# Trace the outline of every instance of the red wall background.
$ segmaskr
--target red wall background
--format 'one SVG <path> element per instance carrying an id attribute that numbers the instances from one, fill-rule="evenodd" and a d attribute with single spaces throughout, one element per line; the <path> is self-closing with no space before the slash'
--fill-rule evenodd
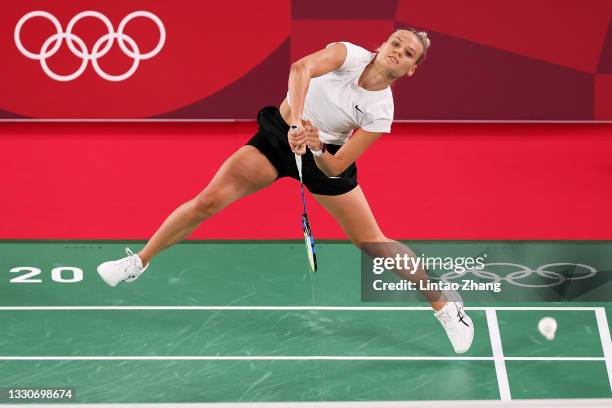
<path id="1" fill-rule="evenodd" d="M 391 237 L 403 239 L 612 239 L 612 149 L 611 126 L 603 124 L 396 124 L 392 134 L 383 137 L 358 161 L 360 182 L 384 232 Z M 255 132 L 255 123 L 166 123 L 22 123 L 2 124 L 0 142 L 0 239 L 147 239 L 175 207 L 196 195 L 206 184 L 223 160 Z M 199 239 L 299 239 L 301 232 L 299 224 L 300 206 L 298 184 L 292 180 L 282 179 L 264 191 L 240 201 L 206 222 L 190 238 Z M 309 202 L 314 236 L 319 239 L 344 239 L 344 235 L 320 206 Z"/>

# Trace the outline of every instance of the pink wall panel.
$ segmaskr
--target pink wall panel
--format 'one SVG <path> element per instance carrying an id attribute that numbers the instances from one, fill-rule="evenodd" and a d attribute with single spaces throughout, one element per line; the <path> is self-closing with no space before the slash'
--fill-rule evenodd
<path id="1" fill-rule="evenodd" d="M 401 79 L 394 87 L 396 119 L 413 120 L 587 121 L 612 121 L 612 113 L 600 105 L 601 89 L 594 87 L 599 75 L 609 74 L 612 58 L 612 1 L 534 0 L 527 2 L 476 0 L 458 2 L 453 0 L 412 1 L 406 0 L 285 0 L 214 2 L 191 0 L 103 0 L 60 2 L 48 0 L 25 0 L 4 5 L 0 18 L 0 37 L 7 40 L 0 49 L 2 72 L 0 79 L 0 119 L 38 118 L 169 119 L 254 119 L 262 104 L 279 104 L 285 94 L 290 63 L 334 41 L 351 41 L 372 51 L 396 28 L 412 27 L 429 32 L 432 43 L 428 58 L 410 79 Z M 36 10 L 48 14 L 21 20 Z M 130 18 L 136 10 L 152 14 Z M 82 12 L 94 10 L 100 14 L 85 16 Z"/>

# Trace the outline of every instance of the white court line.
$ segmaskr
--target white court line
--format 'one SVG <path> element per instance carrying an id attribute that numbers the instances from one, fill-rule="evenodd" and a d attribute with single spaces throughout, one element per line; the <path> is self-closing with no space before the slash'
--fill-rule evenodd
<path id="1" fill-rule="evenodd" d="M 509 384 L 504 357 L 498 323 L 495 309 L 487 309 L 486 312 L 487 323 L 496 372 L 497 381 L 500 394 L 500 399 L 503 401 L 508 401 L 512 399 Z"/>
<path id="2" fill-rule="evenodd" d="M 213 356 L 0 356 L 0 361 L 125 361 L 129 360 L 138 361 L 322 361 L 436 361 L 497 361 L 496 357 L 478 356 L 467 356 L 463 357 L 455 356 L 254 356 L 250 355 L 238 356 L 220 356 Z M 604 357 L 506 357 L 505 360 L 521 361 L 604 361 Z"/>
<path id="3" fill-rule="evenodd" d="M 418 401 L 336 401 L 332 402 L 326 401 L 298 402 L 234 402 L 210 403 L 128 403 L 108 404 L 104 403 L 80 404 L 71 403 L 65 404 L 18 404 L 2 405 L 8 408 L 79 408 L 83 407 L 104 408 L 192 408 L 609 408 L 612 404 L 612 399 L 592 399 L 540 399 L 507 401 L 489 400 L 458 400 Z"/>
<path id="4" fill-rule="evenodd" d="M 188 361 L 192 360 L 197 361 L 303 361 L 319 360 L 334 361 L 446 361 L 486 361 L 493 360 L 493 357 L 462 357 L 448 356 L 450 357 L 438 356 L 259 356 L 246 355 L 242 356 L 0 356 L 0 361 L 27 361 L 50 360 L 54 361 L 59 360 L 77 361 L 102 360 L 117 360 L 121 361 L 128 360 L 157 361 L 155 360 L 168 361 Z"/>
<path id="5" fill-rule="evenodd" d="M 612 391 L 612 342 L 609 330 L 609 327 L 606 315 L 605 308 L 601 307 L 595 311 L 598 327 L 600 337 L 602 344 L 602 348 L 607 368 L 608 377 L 610 385 Z"/>
<path id="6" fill-rule="evenodd" d="M 605 361 L 605 357 L 509 357 L 505 356 L 504 359 L 506 361 Z"/>
<path id="7" fill-rule="evenodd" d="M 532 310 L 543 311 L 594 311 L 598 309 L 598 307 L 579 307 L 571 306 L 573 307 L 557 306 L 542 306 L 544 307 L 535 306 L 533 307 L 529 306 L 521 307 L 514 306 L 510 307 L 466 307 L 465 310 L 485 310 L 490 309 L 506 311 L 528 311 Z"/>
<path id="8" fill-rule="evenodd" d="M 387 307 L 365 306 L 348 307 L 350 306 L 0 306 L 0 311 L 35 310 L 43 310 L 47 311 L 60 310 L 245 310 L 290 311 L 417 311 L 421 310 L 426 311 L 432 311 L 431 307 L 425 306 Z M 596 311 L 599 307 L 575 307 L 528 306 L 524 307 L 465 307 L 466 310 L 486 310 L 491 309 L 495 310 L 520 311 L 536 310 L 545 311 Z"/>

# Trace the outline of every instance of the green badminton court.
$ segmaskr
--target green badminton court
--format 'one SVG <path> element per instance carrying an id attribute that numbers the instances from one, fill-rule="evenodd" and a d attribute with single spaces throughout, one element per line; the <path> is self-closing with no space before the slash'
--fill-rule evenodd
<path id="1" fill-rule="evenodd" d="M 76 391 L 75 403 L 227 402 L 282 401 L 487 400 L 611 397 L 612 353 L 608 317 L 612 311 L 608 303 L 509 304 L 467 305 L 477 332 L 472 348 L 464 355 L 455 354 L 439 323 L 425 303 L 400 303 L 362 302 L 360 296 L 360 254 L 347 242 L 318 242 L 319 272 L 309 272 L 303 242 L 284 241 L 226 242 L 189 241 L 162 252 L 138 281 L 109 288 L 96 274 L 97 263 L 122 257 L 126 246 L 137 252 L 144 242 L 78 241 L 0 241 L 0 388 L 69 387 Z M 476 254 L 489 244 L 481 242 L 438 243 L 424 241 L 409 243 L 430 252 L 443 251 L 448 246 Z M 555 317 L 559 330 L 554 341 L 545 340 L 537 331 L 537 321 L 544 316 Z M 532 265 L 556 261 L 550 251 L 536 251 L 520 261 Z"/>

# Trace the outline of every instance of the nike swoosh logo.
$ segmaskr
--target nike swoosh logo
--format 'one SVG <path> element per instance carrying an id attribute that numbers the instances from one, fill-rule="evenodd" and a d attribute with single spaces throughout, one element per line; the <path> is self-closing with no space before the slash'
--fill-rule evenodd
<path id="1" fill-rule="evenodd" d="M 358 105 L 355 105 L 355 109 L 361 113 L 364 114 L 364 112 L 360 110 Z"/>

